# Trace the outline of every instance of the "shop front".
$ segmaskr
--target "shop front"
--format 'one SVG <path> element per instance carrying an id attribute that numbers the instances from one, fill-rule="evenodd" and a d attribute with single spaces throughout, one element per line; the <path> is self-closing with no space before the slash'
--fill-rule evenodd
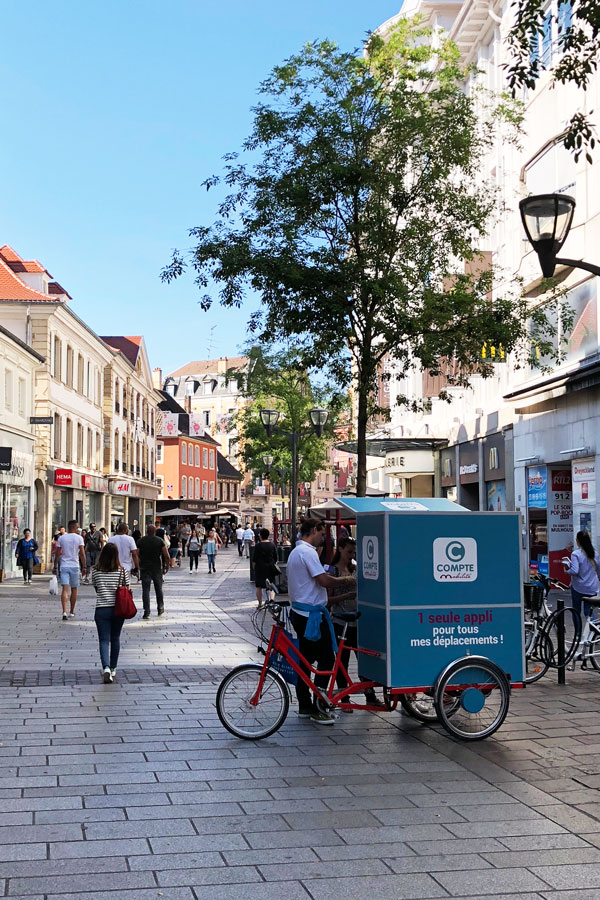
<path id="1" fill-rule="evenodd" d="M 477 512 L 480 508 L 480 499 L 479 484 L 480 480 L 479 441 L 471 441 L 459 444 L 459 476 L 460 488 L 459 503 L 470 510 Z"/>
<path id="2" fill-rule="evenodd" d="M 110 479 L 110 528 L 113 533 L 120 522 L 126 522 L 131 530 L 138 529 L 143 532 L 148 524 L 153 524 L 156 516 L 156 499 L 158 492 L 158 488 L 153 486 L 120 479 Z M 172 506 L 176 505 L 176 501 L 167 501 Z"/>
<path id="3" fill-rule="evenodd" d="M 434 472 L 435 464 L 433 448 L 394 450 L 387 453 L 385 459 L 385 474 L 394 479 L 393 494 L 397 497 L 432 497 L 434 493 Z"/>
<path id="4" fill-rule="evenodd" d="M 440 452 L 441 485 L 442 497 L 453 501 L 457 500 L 456 456 L 456 448 L 453 446 L 445 448 Z"/>
<path id="5" fill-rule="evenodd" d="M 0 578 L 13 578 L 20 574 L 15 557 L 16 545 L 25 528 L 32 528 L 33 453 L 19 452 L 11 447 L 4 447 L 0 467 Z"/>
<path id="6" fill-rule="evenodd" d="M 529 571 L 561 580 L 567 580 L 561 561 L 565 555 L 570 555 L 573 549 L 573 499 L 571 466 L 557 465 L 531 465 L 527 471 L 527 494 L 529 549 Z"/>
<path id="7" fill-rule="evenodd" d="M 513 508 L 507 496 L 505 448 L 504 433 L 499 432 L 486 437 L 483 442 L 483 450 L 486 510 L 491 511 L 499 511 L 503 512 Z"/>
<path id="8" fill-rule="evenodd" d="M 62 527 L 67 527 L 68 521 L 75 518 L 81 527 L 87 528 L 92 521 L 99 527 L 105 525 L 105 501 L 108 491 L 108 479 L 84 473 L 68 468 L 57 468 L 48 472 L 48 483 L 50 492 L 49 507 L 51 514 L 51 530 L 53 534 Z"/>

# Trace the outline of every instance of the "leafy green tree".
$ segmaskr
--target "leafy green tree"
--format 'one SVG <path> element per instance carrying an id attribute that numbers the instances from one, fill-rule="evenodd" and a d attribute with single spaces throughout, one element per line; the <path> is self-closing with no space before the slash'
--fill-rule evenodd
<path id="1" fill-rule="evenodd" d="M 538 39 L 554 24 L 559 36 L 558 43 L 562 55 L 552 70 L 552 83 L 557 84 L 572 83 L 585 91 L 589 85 L 590 80 L 597 70 L 600 57 L 600 3 L 596 0 L 558 0 L 556 16 L 548 8 L 547 0 L 516 0 L 512 3 L 515 13 L 515 21 L 508 35 L 508 42 L 511 58 L 507 71 L 509 84 L 515 93 L 525 87 L 534 90 L 536 83 L 545 70 L 542 57 L 537 50 Z M 591 164 L 592 160 L 591 151 L 594 147 L 596 130 L 589 116 L 582 111 L 573 112 L 565 129 L 563 141 L 566 148 L 573 151 L 576 162 L 583 151 Z"/>
<path id="2" fill-rule="evenodd" d="M 249 328 L 264 342 L 291 338 L 297 342 L 304 367 L 326 369 L 342 384 L 352 383 L 357 409 L 357 495 L 366 493 L 366 436 L 370 416 L 376 411 L 377 373 L 385 357 L 400 374 L 416 364 L 438 375 L 451 359 L 454 382 L 467 385 L 472 372 L 489 375 L 494 368 L 480 356 L 483 343 L 503 346 L 506 353 L 523 346 L 529 330 L 543 352 L 549 346 L 546 317 L 517 296 L 490 298 L 494 275 L 476 262 L 478 244 L 486 234 L 498 199 L 483 179 L 484 160 L 501 126 L 507 139 L 518 130 L 519 110 L 506 96 L 494 100 L 475 90 L 467 91 L 457 48 L 449 40 L 435 39 L 419 21 L 401 20 L 385 38 L 371 36 L 362 55 L 341 50 L 331 41 L 314 42 L 276 68 L 262 85 L 252 132 L 243 145 L 247 162 L 232 154 L 226 157 L 225 185 L 230 192 L 220 205 L 215 223 L 190 230 L 196 246 L 187 253 L 176 252 L 161 276 L 167 281 L 181 275 L 188 266 L 194 270 L 203 309 L 211 308 L 215 286 L 223 306 L 240 308 L 249 289 L 259 294 L 263 307 L 251 317 Z M 207 189 L 219 183 L 219 178 L 208 179 Z M 466 273 L 464 260 L 474 262 Z"/>
<path id="3" fill-rule="evenodd" d="M 334 438 L 335 428 L 343 411 L 348 405 L 348 397 L 336 391 L 327 391 L 318 385 L 304 367 L 301 354 L 291 345 L 278 350 L 271 346 L 249 346 L 245 353 L 249 360 L 248 371 L 241 394 L 249 400 L 235 417 L 231 424 L 239 432 L 239 456 L 247 470 L 259 476 L 267 476 L 268 470 L 263 457 L 270 454 L 273 458 L 269 475 L 270 481 L 284 485 L 290 482 L 292 467 L 290 440 L 279 430 L 306 432 L 301 438 L 297 450 L 298 482 L 312 481 L 317 471 L 327 465 L 329 448 Z M 326 407 L 330 414 L 321 439 L 308 427 L 310 410 L 316 407 Z M 262 409 L 277 409 L 280 413 L 280 427 L 268 438 L 259 414 Z M 227 377 L 241 380 L 241 371 L 232 369 Z M 288 473 L 281 476 L 277 469 Z"/>

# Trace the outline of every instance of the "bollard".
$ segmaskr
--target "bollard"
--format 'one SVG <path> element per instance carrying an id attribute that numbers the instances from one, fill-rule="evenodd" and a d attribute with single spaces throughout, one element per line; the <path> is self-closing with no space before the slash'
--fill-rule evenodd
<path id="1" fill-rule="evenodd" d="M 557 610 L 559 614 L 557 617 L 557 662 L 558 670 L 557 683 L 560 685 L 566 685 L 565 647 L 565 616 L 564 618 L 565 603 L 563 598 L 557 598 Z"/>

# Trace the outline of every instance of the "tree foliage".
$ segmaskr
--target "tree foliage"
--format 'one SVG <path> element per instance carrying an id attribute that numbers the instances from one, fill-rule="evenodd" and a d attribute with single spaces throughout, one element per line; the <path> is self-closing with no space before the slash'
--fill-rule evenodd
<path id="1" fill-rule="evenodd" d="M 273 70 L 261 87 L 261 101 L 254 110 L 254 128 L 243 146 L 246 160 L 233 153 L 227 157 L 223 181 L 230 192 L 219 207 L 216 222 L 190 230 L 196 246 L 187 253 L 176 252 L 162 274 L 165 281 L 180 276 L 189 265 L 194 271 L 204 310 L 210 308 L 214 283 L 223 306 L 238 308 L 250 288 L 259 294 L 263 307 L 250 318 L 250 328 L 262 342 L 293 338 L 305 367 L 328 368 L 341 384 L 352 381 L 357 401 L 357 495 L 366 490 L 366 435 L 369 418 L 376 409 L 377 372 L 384 357 L 400 373 L 417 364 L 437 375 L 451 359 L 454 381 L 466 385 L 472 373 L 491 374 L 492 366 L 480 358 L 485 341 L 510 351 L 522 345 L 529 328 L 540 347 L 547 341 L 547 322 L 541 310 L 531 315 L 526 301 L 514 296 L 490 298 L 494 274 L 476 261 L 478 243 L 485 238 L 498 198 L 482 177 L 485 159 L 500 126 L 508 140 L 518 127 L 520 111 L 507 97 L 491 98 L 475 89 L 467 91 L 457 48 L 451 42 L 435 36 L 417 20 L 402 19 L 385 39 L 373 34 L 363 55 L 343 51 L 330 41 L 314 42 Z M 220 181 L 215 176 L 205 183 L 208 189 Z"/>
<path id="2" fill-rule="evenodd" d="M 242 393 L 248 400 L 232 420 L 232 428 L 236 428 L 240 436 L 239 455 L 246 469 L 259 476 L 265 476 L 268 471 L 262 456 L 269 454 L 273 457 L 270 481 L 289 484 L 291 472 L 291 451 L 289 438 L 279 432 L 268 437 L 260 418 L 261 409 L 276 409 L 281 413 L 278 431 L 307 431 L 299 443 L 299 456 L 303 457 L 298 469 L 298 482 L 312 481 L 317 471 L 328 464 L 328 449 L 334 438 L 335 427 L 348 402 L 347 397 L 336 391 L 327 391 L 318 385 L 304 367 L 301 354 L 291 345 L 278 350 L 271 346 L 250 345 L 245 354 L 249 360 L 248 372 Z M 329 417 L 322 437 L 318 438 L 311 430 L 306 428 L 311 408 L 326 406 L 329 411 Z M 227 377 L 240 380 L 240 371 L 231 369 Z M 277 469 L 287 470 L 287 476 L 278 475 Z"/>
<path id="3" fill-rule="evenodd" d="M 552 82 L 556 84 L 572 83 L 585 91 L 597 69 L 600 56 L 600 3 L 596 0 L 559 0 L 556 15 L 548 10 L 547 0 L 515 0 L 513 6 L 515 13 L 515 22 L 508 35 L 508 43 L 512 59 L 507 71 L 509 84 L 514 92 L 523 88 L 535 89 L 536 83 L 545 70 L 541 55 L 532 51 L 532 47 L 544 30 L 554 24 L 559 35 L 558 39 L 560 58 L 552 70 Z M 589 116 L 579 110 L 572 114 L 566 127 L 563 141 L 566 148 L 573 151 L 575 162 L 584 151 L 588 162 L 592 162 L 591 150 L 595 147 L 595 128 Z"/>

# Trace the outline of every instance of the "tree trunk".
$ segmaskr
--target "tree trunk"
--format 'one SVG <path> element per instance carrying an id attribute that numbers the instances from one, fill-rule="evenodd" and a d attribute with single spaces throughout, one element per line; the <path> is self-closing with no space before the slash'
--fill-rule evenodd
<path id="1" fill-rule="evenodd" d="M 357 469 L 356 496 L 361 497 L 366 496 L 367 480 L 367 446 L 366 442 L 368 419 L 368 405 L 369 387 L 362 374 L 358 378 L 358 400 L 357 423 Z"/>

